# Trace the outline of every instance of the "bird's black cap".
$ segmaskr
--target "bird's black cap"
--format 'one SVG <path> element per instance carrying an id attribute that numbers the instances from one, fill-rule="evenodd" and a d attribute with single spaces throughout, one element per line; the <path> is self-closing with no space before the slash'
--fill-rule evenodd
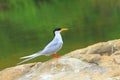
<path id="1" fill-rule="evenodd" d="M 60 31 L 62 29 L 60 28 L 55 28 L 53 31 L 54 34 L 55 32 L 56 31 Z"/>

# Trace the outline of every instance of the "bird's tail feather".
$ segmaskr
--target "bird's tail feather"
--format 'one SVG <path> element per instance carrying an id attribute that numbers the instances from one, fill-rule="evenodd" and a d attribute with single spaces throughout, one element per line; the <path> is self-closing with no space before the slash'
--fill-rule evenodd
<path id="1" fill-rule="evenodd" d="M 43 54 L 40 52 L 27 56 L 22 57 L 19 59 L 25 59 L 17 64 L 21 64 L 32 59 L 41 55 Z"/>

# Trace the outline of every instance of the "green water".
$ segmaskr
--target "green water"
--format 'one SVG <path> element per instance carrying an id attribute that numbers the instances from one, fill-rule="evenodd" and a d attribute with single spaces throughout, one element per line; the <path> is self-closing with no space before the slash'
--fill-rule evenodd
<path id="1" fill-rule="evenodd" d="M 23 56 L 29 55 L 34 53 L 42 49 L 48 43 L 52 40 L 53 36 L 52 30 L 57 27 L 65 27 L 69 28 L 69 30 L 62 33 L 64 44 L 63 48 L 59 51 L 59 55 L 63 55 L 73 50 L 82 48 L 95 43 L 114 39 L 118 39 L 120 36 L 120 5 L 120 1 L 118 0 L 1 0 L 0 3 L 0 70 L 5 69 L 3 68 L 14 66 L 19 62 L 22 60 L 18 59 Z M 37 58 L 27 62 L 27 63 L 31 62 L 42 61 L 40 62 L 46 61 L 54 57 L 50 56 L 42 56 Z"/>

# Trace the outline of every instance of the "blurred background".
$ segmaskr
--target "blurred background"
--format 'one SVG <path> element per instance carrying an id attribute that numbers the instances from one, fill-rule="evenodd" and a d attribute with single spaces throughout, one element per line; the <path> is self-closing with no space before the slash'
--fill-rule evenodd
<path id="1" fill-rule="evenodd" d="M 95 43 L 100 42 L 116 39 L 120 38 L 120 0 L 0 0 L 0 70 L 5 68 L 8 67 L 14 66 L 19 62 L 22 60 L 19 60 L 20 57 L 32 54 L 44 48 L 52 39 L 54 37 L 52 32 L 54 28 L 59 27 L 65 27 L 69 28 L 69 30 L 62 33 L 64 44 L 63 48 L 58 52 L 61 56 L 73 50 L 83 48 Z M 46 61 L 54 57 L 50 56 L 41 56 L 32 60 L 27 62 L 27 63 L 41 61 L 41 62 Z"/>

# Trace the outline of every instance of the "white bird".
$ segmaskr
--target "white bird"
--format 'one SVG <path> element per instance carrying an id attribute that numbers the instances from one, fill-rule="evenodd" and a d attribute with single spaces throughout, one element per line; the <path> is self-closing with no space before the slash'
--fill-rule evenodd
<path id="1" fill-rule="evenodd" d="M 63 42 L 60 32 L 67 30 L 69 29 L 66 28 L 56 28 L 55 30 L 54 28 L 53 34 L 54 32 L 54 37 L 52 41 L 42 50 L 34 54 L 27 56 L 22 57 L 19 59 L 26 59 L 21 62 L 17 64 L 19 64 L 23 63 L 36 57 L 43 55 L 49 56 L 49 55 L 53 54 L 54 57 L 59 58 L 61 57 L 56 54 L 62 47 L 63 43 Z"/>

